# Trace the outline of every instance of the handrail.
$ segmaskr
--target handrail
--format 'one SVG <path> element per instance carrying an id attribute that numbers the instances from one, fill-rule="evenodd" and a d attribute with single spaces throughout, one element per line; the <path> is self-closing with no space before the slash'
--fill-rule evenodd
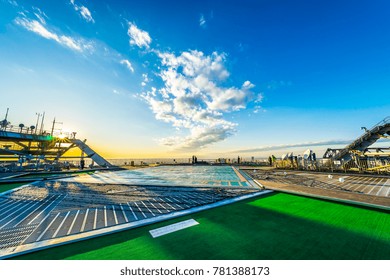
<path id="1" fill-rule="evenodd" d="M 12 126 L 5 126 L 7 127 L 2 127 L 1 126 L 0 131 L 7 132 L 12 132 L 24 134 L 41 135 L 45 136 L 46 135 L 47 135 L 46 131 L 41 132 L 43 133 L 36 132 L 36 129 L 32 130 L 28 127 L 23 127 L 23 128 Z"/>
<path id="2" fill-rule="evenodd" d="M 18 128 L 11 126 L 6 126 L 8 127 L 4 127 L 0 128 L 0 133 L 3 132 L 7 132 L 18 133 L 24 135 L 46 136 L 50 136 L 64 138 L 75 139 L 75 133 L 65 132 L 58 130 L 53 131 L 53 135 L 52 135 L 46 131 L 41 132 L 25 128 Z"/>
<path id="3" fill-rule="evenodd" d="M 336 154 L 337 156 L 338 157 L 343 156 L 352 148 L 360 142 L 363 142 L 363 138 L 367 135 L 373 133 L 374 129 L 382 125 L 390 124 L 390 116 L 388 116 L 376 124 L 355 140 L 350 144 L 348 145 Z"/>
<path id="4" fill-rule="evenodd" d="M 390 123 L 390 116 L 389 116 L 385 118 L 379 122 L 370 129 L 371 130 L 378 126 L 382 124 L 386 124 Z"/>

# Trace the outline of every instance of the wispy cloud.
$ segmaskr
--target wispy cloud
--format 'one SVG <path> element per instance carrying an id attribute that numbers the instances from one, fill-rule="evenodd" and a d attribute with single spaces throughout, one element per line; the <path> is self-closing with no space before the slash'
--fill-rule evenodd
<path id="1" fill-rule="evenodd" d="M 150 45 L 152 40 L 148 32 L 145 31 L 140 29 L 134 24 L 129 22 L 128 25 L 128 34 L 130 38 L 130 45 L 135 45 L 141 48 L 142 47 L 149 48 Z"/>
<path id="2" fill-rule="evenodd" d="M 45 25 L 46 23 L 46 19 L 48 19 L 48 16 L 40 9 L 36 7 L 33 7 L 34 14 L 36 17 L 40 22 L 40 23 Z"/>
<path id="3" fill-rule="evenodd" d="M 131 63 L 130 61 L 126 59 L 122 59 L 120 62 L 121 64 L 126 66 L 127 69 L 133 73 L 134 73 L 134 68 L 133 68 Z"/>
<path id="4" fill-rule="evenodd" d="M 74 10 L 80 14 L 80 16 L 88 22 L 92 22 L 93 23 L 95 22 L 89 9 L 86 7 L 82 5 L 77 5 L 74 0 L 70 0 L 71 5 L 73 6 Z"/>
<path id="5" fill-rule="evenodd" d="M 18 7 L 19 6 L 17 2 L 18 1 L 12 0 L 8 0 L 7 2 L 11 5 L 15 7 Z"/>
<path id="6" fill-rule="evenodd" d="M 323 146 L 330 145 L 328 146 L 337 145 L 345 145 L 349 144 L 354 140 L 329 140 L 327 141 L 309 142 L 290 144 L 274 145 L 258 147 L 258 148 L 247 149 L 232 151 L 232 153 L 248 153 L 268 151 L 279 150 L 291 148 L 303 147 L 306 148 L 319 146 Z"/>
<path id="7" fill-rule="evenodd" d="M 34 7 L 30 10 L 23 9 L 19 12 L 19 16 L 13 21 L 18 25 L 46 39 L 56 42 L 62 46 L 78 53 L 89 55 L 93 55 L 93 60 L 99 59 L 107 62 L 116 64 L 119 63 L 125 66 L 130 72 L 134 73 L 133 64 L 120 53 L 99 41 L 86 39 L 80 36 L 71 36 L 63 34 L 59 28 L 50 25 L 47 21 L 49 21 L 49 17 L 41 9 Z"/>
<path id="8" fill-rule="evenodd" d="M 228 78 L 230 74 L 225 67 L 226 55 L 215 52 L 207 56 L 202 52 L 193 50 L 187 52 L 183 52 L 178 56 L 172 53 L 158 53 L 162 66 L 158 75 L 162 79 L 163 85 L 160 89 L 153 88 L 149 91 L 143 93 L 142 96 L 150 106 L 157 119 L 171 124 L 180 131 L 184 129 L 189 132 L 184 136 L 174 136 L 162 139 L 160 142 L 164 145 L 170 146 L 182 151 L 198 149 L 223 140 L 234 134 L 237 124 L 223 118 L 225 114 L 246 108 L 248 104 L 258 100 L 258 95 L 253 92 L 254 85 L 249 81 L 245 81 L 241 87 L 224 87 L 219 85 Z"/>
<path id="9" fill-rule="evenodd" d="M 204 28 L 206 27 L 206 20 L 203 14 L 200 14 L 199 23 L 200 26 Z"/>
<path id="10" fill-rule="evenodd" d="M 271 80 L 273 81 L 269 82 L 267 86 L 266 86 L 268 90 L 274 90 L 284 87 L 288 87 L 292 85 L 292 82 L 290 81 L 279 81 Z"/>
<path id="11" fill-rule="evenodd" d="M 15 23 L 29 31 L 33 32 L 40 36 L 49 40 L 53 40 L 61 45 L 70 49 L 74 51 L 80 52 L 87 51 L 85 50 L 91 51 L 93 48 L 92 44 L 82 39 L 78 39 L 51 31 L 46 27 L 46 23 L 38 20 L 30 19 L 26 17 L 18 17 L 15 19 Z"/>
<path id="12" fill-rule="evenodd" d="M 149 82 L 150 81 L 148 75 L 149 74 L 144 73 L 143 75 L 142 73 L 143 82 L 142 80 L 141 86 L 145 87 Z"/>
<path id="13" fill-rule="evenodd" d="M 263 113 L 267 112 L 266 109 L 265 109 L 258 105 L 254 106 L 253 113 L 255 114 L 259 114 L 257 113 L 263 112 Z"/>

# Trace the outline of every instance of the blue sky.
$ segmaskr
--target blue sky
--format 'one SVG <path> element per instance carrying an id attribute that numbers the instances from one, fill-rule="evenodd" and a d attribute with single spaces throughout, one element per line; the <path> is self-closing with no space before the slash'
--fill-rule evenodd
<path id="1" fill-rule="evenodd" d="M 373 125 L 390 114 L 389 94 L 390 54 L 390 3 L 386 1 L 156 1 L 84 1 L 80 0 L 38 1 L 0 0 L 0 72 L 1 112 L 10 107 L 9 120 L 13 123 L 35 124 L 37 112 L 45 111 L 47 130 L 54 117 L 62 123 L 57 126 L 65 131 L 77 131 L 80 138 L 87 138 L 89 143 L 108 158 L 151 157 L 187 157 L 195 154 L 206 157 L 235 156 L 267 156 L 270 152 L 280 154 L 287 151 L 303 151 L 312 144 L 319 155 L 327 148 L 353 139 L 361 134 L 360 127 Z"/>

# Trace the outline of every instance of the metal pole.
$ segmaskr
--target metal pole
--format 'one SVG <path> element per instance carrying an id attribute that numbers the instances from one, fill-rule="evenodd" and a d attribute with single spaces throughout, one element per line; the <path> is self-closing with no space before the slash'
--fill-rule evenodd
<path id="1" fill-rule="evenodd" d="M 55 125 L 55 120 L 57 119 L 54 118 L 51 132 L 51 136 L 53 136 L 54 127 Z"/>
<path id="2" fill-rule="evenodd" d="M 3 124 L 2 122 L 2 126 L 5 126 L 1 128 L 5 129 L 4 130 L 5 132 L 8 125 L 7 117 L 8 117 L 9 108 L 7 108 L 5 118 Z"/>
<path id="3" fill-rule="evenodd" d="M 38 127 L 39 119 L 41 115 L 40 113 L 36 113 L 37 117 L 38 115 L 35 129 L 35 133 L 36 135 L 38 131 Z"/>
<path id="4" fill-rule="evenodd" d="M 43 132 L 43 127 L 44 123 L 43 125 L 45 114 L 45 112 L 43 112 L 43 114 L 41 122 L 40 134 L 44 133 Z"/>

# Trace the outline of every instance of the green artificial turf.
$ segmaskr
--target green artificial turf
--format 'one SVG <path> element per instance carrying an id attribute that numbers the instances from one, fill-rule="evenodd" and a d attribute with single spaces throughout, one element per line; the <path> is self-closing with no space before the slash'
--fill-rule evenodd
<path id="1" fill-rule="evenodd" d="M 19 177 L 20 178 L 26 179 L 27 178 L 46 178 L 62 176 L 69 175 L 77 175 L 94 174 L 95 171 L 92 171 L 88 170 L 86 171 L 78 171 L 60 172 L 41 173 L 40 173 L 24 175 Z"/>
<path id="2" fill-rule="evenodd" d="M 24 182 L 22 183 L 14 183 L 0 184 L 0 193 L 16 188 L 26 184 L 28 183 Z"/>
<path id="3" fill-rule="evenodd" d="M 264 259 L 390 259 L 390 216 L 388 212 L 281 193 L 266 196 L 240 202 L 152 225 L 45 250 L 21 256 L 14 259 L 101 259 L 105 260 L 112 259 Z M 201 224 L 183 230 L 153 239 L 148 231 L 152 229 L 191 218 L 193 218 Z"/>

